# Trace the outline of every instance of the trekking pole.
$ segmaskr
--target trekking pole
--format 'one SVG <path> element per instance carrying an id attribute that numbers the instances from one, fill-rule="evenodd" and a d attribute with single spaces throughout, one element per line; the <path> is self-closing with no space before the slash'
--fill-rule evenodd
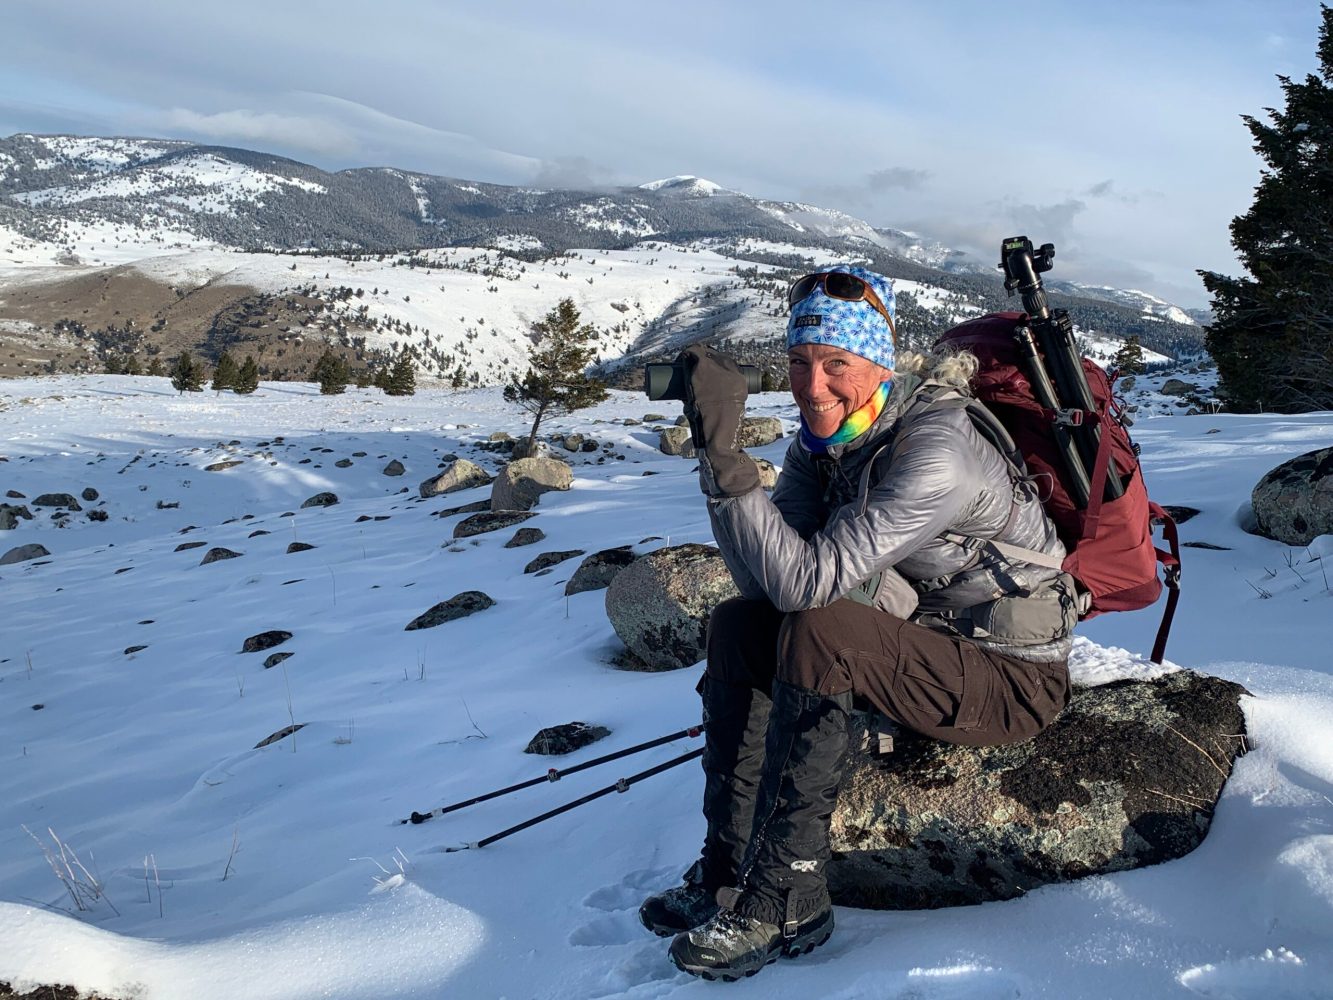
<path id="1" fill-rule="evenodd" d="M 563 777 L 618 759 L 632 755 L 685 737 L 694 738 L 703 733 L 703 725 L 688 728 L 563 769 L 551 768 L 544 775 L 422 813 L 414 811 L 408 819 L 398 821 L 398 825 L 422 823 L 427 820 L 514 792 L 544 783 L 553 783 Z"/>
<path id="2" fill-rule="evenodd" d="M 703 754 L 704 748 L 698 748 L 683 755 L 627 777 L 619 779 L 614 783 L 478 841 L 444 849 L 443 853 L 452 853 L 484 847 L 613 792 L 624 793 L 633 785 L 647 778 L 697 758 Z"/>
<path id="3" fill-rule="evenodd" d="M 1064 415 L 1070 428 L 1065 432 L 1075 443 L 1082 468 L 1080 473 L 1071 468 L 1072 477 L 1090 482 L 1102 477 L 1105 483 L 1102 495 L 1107 501 L 1123 496 L 1124 487 L 1120 477 L 1110 465 L 1109 457 L 1098 460 L 1102 431 L 1098 412 L 1073 338 L 1072 325 L 1065 310 L 1051 310 L 1039 273 L 1052 268 L 1055 249 L 1052 243 L 1035 250 L 1026 235 L 1003 240 L 1001 267 L 1005 275 L 1005 289 L 1011 295 L 1018 290 L 1053 376 L 1054 386 L 1065 408 L 1055 407 L 1056 414 Z M 1106 474 L 1098 476 L 1101 461 L 1108 463 Z M 1066 463 L 1073 456 L 1066 454 Z"/>

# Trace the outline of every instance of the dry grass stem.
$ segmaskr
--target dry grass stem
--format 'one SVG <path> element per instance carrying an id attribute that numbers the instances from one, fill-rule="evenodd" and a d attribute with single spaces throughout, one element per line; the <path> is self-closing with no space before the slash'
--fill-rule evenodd
<path id="1" fill-rule="evenodd" d="M 1197 743 L 1170 726 L 1166 726 L 1168 730 L 1174 733 L 1187 743 L 1193 747 L 1208 760 L 1211 765 L 1226 779 L 1229 775 L 1228 771 L 1218 764 L 1216 760 L 1202 747 Z"/>

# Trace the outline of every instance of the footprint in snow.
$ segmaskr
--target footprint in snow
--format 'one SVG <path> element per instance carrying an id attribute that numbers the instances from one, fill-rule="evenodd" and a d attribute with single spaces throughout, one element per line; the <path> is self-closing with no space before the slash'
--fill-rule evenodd
<path id="1" fill-rule="evenodd" d="M 1202 965 L 1185 971 L 1177 977 L 1181 985 L 1197 996 L 1230 1000 L 1288 1000 L 1326 996 L 1328 984 L 1333 978 L 1333 963 L 1318 955 L 1301 956 L 1285 948 L 1267 950 L 1257 955 Z"/>

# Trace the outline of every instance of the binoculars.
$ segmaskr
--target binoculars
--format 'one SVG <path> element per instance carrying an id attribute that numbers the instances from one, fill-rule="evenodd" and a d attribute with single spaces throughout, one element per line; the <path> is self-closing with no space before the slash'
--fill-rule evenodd
<path id="1" fill-rule="evenodd" d="M 650 400 L 685 400 L 688 383 L 688 373 L 684 364 L 680 360 L 667 363 L 654 363 L 645 365 L 644 390 Z M 752 394 L 759 392 L 761 387 L 761 370 L 755 365 L 740 365 L 739 369 L 747 377 L 747 393 Z"/>

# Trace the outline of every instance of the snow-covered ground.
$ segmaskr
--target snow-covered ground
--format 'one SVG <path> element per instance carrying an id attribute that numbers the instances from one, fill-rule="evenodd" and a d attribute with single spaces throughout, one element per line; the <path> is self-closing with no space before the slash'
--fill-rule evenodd
<path id="1" fill-rule="evenodd" d="M 107 522 L 39 517 L 0 537 L 0 548 L 40 541 L 51 557 L 0 568 L 0 982 L 63 983 L 143 1000 L 588 997 L 945 998 L 1327 997 L 1333 994 L 1333 595 L 1333 536 L 1295 549 L 1241 531 L 1251 487 L 1273 465 L 1333 440 L 1333 415 L 1159 417 L 1135 426 L 1154 499 L 1201 508 L 1181 537 L 1225 548 L 1186 548 L 1184 590 L 1168 653 L 1170 662 L 1243 682 L 1252 751 L 1238 762 L 1204 845 L 1181 861 L 1042 889 L 1014 901 L 930 912 L 839 911 L 835 937 L 815 953 L 725 988 L 680 975 L 634 915 L 643 895 L 675 882 L 702 840 L 698 767 L 680 768 L 483 849 L 444 853 L 693 747 L 689 740 L 415 826 L 398 824 L 408 814 L 541 774 L 552 761 L 520 752 L 538 728 L 578 720 L 610 727 L 612 737 L 557 763 L 567 765 L 681 728 L 698 719 L 697 668 L 655 674 L 620 671 L 602 591 L 562 596 L 574 559 L 542 577 L 521 572 L 538 551 L 708 541 L 707 520 L 690 462 L 659 455 L 652 427 L 622 421 L 680 410 L 627 393 L 546 426 L 590 435 L 611 448 L 574 456 L 574 488 L 545 496 L 529 524 L 546 532 L 539 545 L 508 549 L 509 530 L 453 542 L 453 518 L 432 513 L 486 496 L 485 488 L 420 502 L 416 488 L 451 451 L 494 467 L 495 455 L 473 449 L 493 431 L 522 432 L 523 417 L 493 390 L 393 398 L 365 390 L 323 398 L 308 384 L 266 383 L 255 396 L 176 395 L 163 379 L 102 376 L 0 382 L 0 492 L 98 491 Z M 1159 612 L 1103 616 L 1083 626 L 1072 666 L 1086 684 L 1154 673 L 1145 659 Z M 100 876 L 106 895 L 78 913 L 25 828 L 51 851 L 56 837 Z M 403 631 L 412 617 L 464 590 L 484 590 L 496 606 L 431 630 Z M 240 653 L 244 638 L 273 628 L 292 631 L 287 662 L 265 670 L 266 653 Z M 753 411 L 792 417 L 784 396 L 764 395 Z M 261 750 L 254 744 L 295 721 L 306 728 Z M 324 489 L 342 498 L 327 509 L 299 505 Z M 243 556 L 201 566 L 212 545 Z M 408 468 L 402 479 L 380 473 L 394 457 Z M 786 441 L 758 450 L 780 465 Z M 292 540 L 316 547 L 287 555 Z"/>

